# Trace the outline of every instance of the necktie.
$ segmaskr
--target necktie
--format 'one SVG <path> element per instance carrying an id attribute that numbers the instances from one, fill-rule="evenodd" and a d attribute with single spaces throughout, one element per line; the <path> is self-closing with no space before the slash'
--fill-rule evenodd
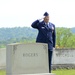
<path id="1" fill-rule="evenodd" d="M 46 27 L 48 27 L 48 24 L 46 24 Z"/>

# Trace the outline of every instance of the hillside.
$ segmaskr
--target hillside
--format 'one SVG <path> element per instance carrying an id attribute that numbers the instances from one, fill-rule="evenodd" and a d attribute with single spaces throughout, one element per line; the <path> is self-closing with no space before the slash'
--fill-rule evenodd
<path id="1" fill-rule="evenodd" d="M 0 41 L 8 40 L 14 38 L 20 39 L 21 38 L 28 39 L 32 39 L 36 38 L 38 31 L 35 29 L 27 27 L 15 27 L 13 28 L 0 28 Z M 75 27 L 73 28 L 71 28 L 72 33 L 75 33 Z"/>
<path id="2" fill-rule="evenodd" d="M 27 27 L 17 27 L 13 28 L 0 28 L 0 40 L 2 41 L 9 40 L 13 38 L 22 39 L 20 38 L 27 39 L 31 39 L 35 38 L 37 34 L 37 31 L 38 30 Z"/>
<path id="3" fill-rule="evenodd" d="M 5 45 L 11 43 L 21 42 L 26 41 L 30 41 L 31 39 L 31 41 L 36 39 L 37 33 L 38 33 L 37 29 L 35 29 L 27 27 L 15 27 L 13 28 L 0 28 L 0 46 L 3 45 Z M 75 27 L 73 28 L 71 28 L 71 32 L 75 34 Z M 57 28 L 56 29 L 57 31 Z"/>

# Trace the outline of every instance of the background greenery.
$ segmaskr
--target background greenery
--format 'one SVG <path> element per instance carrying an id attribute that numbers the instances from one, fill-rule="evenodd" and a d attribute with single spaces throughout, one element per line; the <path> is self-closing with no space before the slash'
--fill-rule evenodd
<path id="1" fill-rule="evenodd" d="M 28 27 L 15 27 L 13 28 L 0 28 L 0 48 L 2 48 L 6 46 L 7 44 L 14 43 L 22 43 L 35 42 L 38 32 L 37 29 L 35 29 Z M 75 27 L 73 28 L 67 28 L 59 27 L 61 28 L 57 27 L 56 30 L 56 47 L 59 48 L 66 48 L 64 47 L 69 48 L 75 48 Z"/>

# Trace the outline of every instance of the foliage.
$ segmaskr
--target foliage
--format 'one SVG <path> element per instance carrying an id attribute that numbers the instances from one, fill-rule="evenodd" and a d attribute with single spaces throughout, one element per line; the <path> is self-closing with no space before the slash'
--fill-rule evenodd
<path id="1" fill-rule="evenodd" d="M 15 27 L 13 28 L 0 28 L 0 48 L 5 47 L 7 44 L 21 42 L 31 42 L 32 41 L 33 42 L 36 38 L 37 34 L 37 30 L 27 27 Z"/>
<path id="2" fill-rule="evenodd" d="M 7 44 L 14 43 L 26 43 L 35 42 L 38 31 L 35 29 L 28 27 L 16 27 L 12 28 L 0 28 L 0 48 L 2 48 L 6 46 Z M 58 47 L 65 48 L 65 47 L 68 48 L 75 48 L 75 35 L 74 31 L 75 33 L 75 28 L 66 28 L 60 27 L 62 28 L 56 28 L 56 44 Z"/>
<path id="3" fill-rule="evenodd" d="M 57 38 L 56 42 L 57 40 L 57 45 L 62 48 L 75 48 L 75 34 L 72 33 L 70 28 L 57 28 Z"/>

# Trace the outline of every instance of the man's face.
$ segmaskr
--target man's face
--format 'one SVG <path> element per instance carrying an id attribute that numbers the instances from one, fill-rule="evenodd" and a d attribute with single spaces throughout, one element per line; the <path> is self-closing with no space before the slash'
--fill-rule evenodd
<path id="1" fill-rule="evenodd" d="M 49 21 L 49 16 L 45 16 L 44 21 L 46 23 L 50 22 Z"/>

